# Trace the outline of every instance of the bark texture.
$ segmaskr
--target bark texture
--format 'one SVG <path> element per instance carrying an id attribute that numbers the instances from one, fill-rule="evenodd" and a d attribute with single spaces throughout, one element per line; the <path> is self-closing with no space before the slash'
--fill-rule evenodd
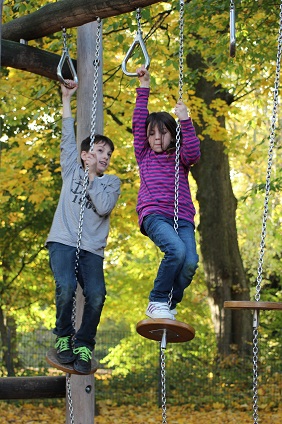
<path id="1" fill-rule="evenodd" d="M 192 168 L 192 174 L 197 183 L 197 198 L 200 208 L 200 223 L 199 227 L 200 245 L 209 295 L 209 299 L 214 325 L 218 338 L 219 353 L 225 355 L 237 350 L 240 354 L 249 352 L 249 343 L 252 333 L 250 312 L 239 310 L 224 309 L 224 301 L 231 300 L 249 300 L 249 284 L 247 280 L 239 250 L 236 223 L 236 216 L 237 202 L 233 192 L 230 177 L 229 159 L 226 153 L 224 144 L 213 140 L 206 134 L 201 142 L 201 158 L 198 164 Z M 230 104 L 233 100 L 229 93 L 204 78 L 204 67 L 200 55 L 187 56 L 187 65 L 199 73 L 200 77 L 196 85 L 196 95 L 208 105 L 216 98 L 220 98 Z M 196 127 L 199 135 L 205 127 L 204 121 L 202 121 L 202 128 Z M 225 118 L 219 118 L 220 126 L 225 127 Z"/>
<path id="2" fill-rule="evenodd" d="M 98 17 L 102 19 L 127 13 L 134 11 L 138 8 L 145 7 L 160 1 L 158 0 L 94 0 L 66 0 L 48 4 L 39 9 L 33 13 L 11 21 L 3 25 L 2 32 L 2 38 L 14 41 L 21 41 L 19 39 L 32 40 L 46 36 L 61 31 L 62 27 L 68 28 L 77 27 L 87 23 L 95 21 Z"/>

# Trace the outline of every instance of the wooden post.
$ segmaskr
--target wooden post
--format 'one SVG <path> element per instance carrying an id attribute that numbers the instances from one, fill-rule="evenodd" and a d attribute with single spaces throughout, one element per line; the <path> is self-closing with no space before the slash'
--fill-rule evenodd
<path id="1" fill-rule="evenodd" d="M 97 24 L 95 21 L 78 28 L 77 45 L 77 71 L 79 86 L 77 93 L 77 141 L 79 145 L 83 139 L 90 135 L 91 125 L 91 117 L 93 94 L 93 86 L 94 68 L 93 63 L 95 55 Z M 74 424 L 93 424 L 95 412 L 95 398 L 94 375 L 82 376 L 73 374 L 71 377 L 71 391 L 73 406 Z M 102 59 L 102 50 L 101 52 L 100 63 L 99 82 L 95 131 L 97 133 L 103 133 L 103 114 Z M 84 297 L 80 287 L 78 287 L 77 294 L 76 323 L 76 327 L 80 328 L 84 304 Z M 66 424 L 71 423 L 68 402 L 67 401 L 66 416 Z"/>

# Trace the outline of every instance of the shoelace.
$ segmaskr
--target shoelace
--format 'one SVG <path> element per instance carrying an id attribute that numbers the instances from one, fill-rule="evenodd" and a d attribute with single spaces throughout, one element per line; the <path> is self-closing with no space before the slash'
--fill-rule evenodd
<path id="1" fill-rule="evenodd" d="M 78 347 L 73 350 L 74 353 L 79 355 L 79 359 L 80 359 L 87 362 L 87 361 L 91 360 L 92 354 L 92 352 L 87 347 L 83 346 L 84 347 Z"/>
<path id="2" fill-rule="evenodd" d="M 55 345 L 56 350 L 57 349 L 59 348 L 61 352 L 70 349 L 70 336 L 65 336 L 67 337 L 60 337 L 57 341 Z"/>

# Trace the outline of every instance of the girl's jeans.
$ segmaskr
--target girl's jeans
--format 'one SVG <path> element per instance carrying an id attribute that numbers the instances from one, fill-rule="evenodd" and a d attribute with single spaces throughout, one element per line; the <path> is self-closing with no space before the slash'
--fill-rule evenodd
<path id="1" fill-rule="evenodd" d="M 160 249 L 165 254 L 158 269 L 157 277 L 154 282 L 154 287 L 149 296 L 149 301 L 164 302 L 168 302 L 171 289 L 173 288 L 172 300 L 171 305 L 171 309 L 175 308 L 177 303 L 181 302 L 185 290 L 190 284 L 197 268 L 199 259 L 196 250 L 195 234 L 194 225 L 188 221 L 181 219 L 178 220 L 178 228 L 177 233 L 174 228 L 174 219 L 156 214 L 152 214 L 145 217 L 143 221 L 143 227 L 149 237 Z"/>
<path id="2" fill-rule="evenodd" d="M 75 272 L 76 252 L 76 248 L 55 242 L 49 242 L 47 245 L 49 252 L 50 262 L 50 266 L 54 276 L 56 284 L 56 325 L 53 333 L 60 337 L 75 334 L 75 347 L 85 346 L 93 350 L 95 343 L 95 337 L 106 295 L 106 292 L 103 269 L 103 258 L 99 256 L 84 250 L 80 250 L 79 258 L 77 279 L 82 288 L 85 301 L 81 325 L 76 334 L 73 326 L 72 319 L 73 301 L 76 292 L 77 282 Z"/>

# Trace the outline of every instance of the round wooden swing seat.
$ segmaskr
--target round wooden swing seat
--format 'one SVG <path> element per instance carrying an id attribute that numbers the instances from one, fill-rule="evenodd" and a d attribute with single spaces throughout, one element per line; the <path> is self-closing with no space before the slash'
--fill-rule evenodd
<path id="1" fill-rule="evenodd" d="M 280 302 L 276 302 L 256 301 L 225 301 L 224 304 L 224 308 L 235 309 L 246 309 L 265 310 L 282 310 L 282 303 Z"/>
<path id="2" fill-rule="evenodd" d="M 179 321 L 168 319 L 146 319 L 137 323 L 136 328 L 137 332 L 144 337 L 152 340 L 161 341 L 163 336 L 164 330 L 166 330 L 166 341 L 172 343 L 176 343 L 185 342 L 189 341 L 193 339 L 195 335 L 195 331 L 193 327 L 185 323 Z"/>
<path id="3" fill-rule="evenodd" d="M 51 348 L 47 353 L 46 356 L 46 360 L 51 366 L 56 368 L 66 373 L 80 375 L 86 375 L 81 373 L 80 373 L 75 370 L 72 363 L 65 364 L 61 364 L 58 360 L 55 348 Z M 89 374 L 93 374 L 97 371 L 98 365 L 97 361 L 93 358 L 92 357 L 91 364 L 91 370 Z"/>

